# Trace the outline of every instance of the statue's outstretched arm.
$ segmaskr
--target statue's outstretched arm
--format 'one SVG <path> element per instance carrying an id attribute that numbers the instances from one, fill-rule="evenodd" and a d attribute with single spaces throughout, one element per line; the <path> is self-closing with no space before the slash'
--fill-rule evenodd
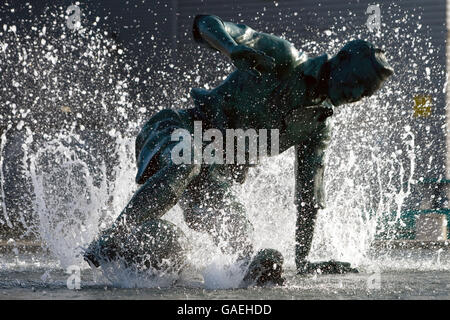
<path id="1" fill-rule="evenodd" d="M 298 273 L 303 274 L 318 272 L 323 273 L 338 273 L 357 272 L 357 270 L 351 267 L 350 263 L 335 261 L 311 262 L 307 260 L 311 247 L 316 219 L 318 211 L 325 207 L 325 192 L 324 179 L 325 163 L 324 158 L 329 139 L 319 135 L 316 139 L 311 139 L 304 144 L 298 145 L 295 148 L 296 159 L 295 168 L 296 179 L 295 194 L 297 210 L 296 235 L 295 234 L 296 245 L 295 260 Z M 324 132 L 328 136 L 328 132 Z"/>
<path id="2" fill-rule="evenodd" d="M 240 24 L 235 24 L 231 22 L 223 22 L 219 17 L 211 15 L 197 15 L 194 20 L 193 30 L 194 38 L 197 42 L 204 44 L 211 48 L 216 49 L 231 59 L 236 67 L 241 70 L 249 72 L 255 75 L 259 75 L 260 71 L 271 70 L 274 66 L 275 59 L 256 47 L 249 44 L 249 39 L 255 36 L 261 37 L 263 34 L 258 33 L 246 25 Z"/>
<path id="3" fill-rule="evenodd" d="M 231 33 L 239 32 L 240 28 L 234 28 L 231 23 L 224 23 L 221 18 L 213 15 L 197 15 L 194 20 L 193 29 L 194 40 L 209 47 L 217 50 L 229 57 L 234 47 L 238 45 Z"/>
<path id="4" fill-rule="evenodd" d="M 324 207 L 324 186 L 323 182 L 324 174 L 324 157 L 325 147 L 319 143 L 311 140 L 304 144 L 295 146 L 296 161 L 295 162 L 295 202 L 297 209 L 297 214 L 296 233 L 295 237 L 296 243 L 296 264 L 299 269 L 303 266 L 309 253 L 311 247 L 314 230 L 318 210 Z"/>

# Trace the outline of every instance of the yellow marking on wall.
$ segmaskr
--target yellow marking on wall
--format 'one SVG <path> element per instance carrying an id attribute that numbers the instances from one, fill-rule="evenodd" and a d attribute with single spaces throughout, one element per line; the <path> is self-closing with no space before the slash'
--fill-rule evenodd
<path id="1" fill-rule="evenodd" d="M 420 95 L 413 98 L 415 103 L 413 107 L 414 112 L 413 116 L 416 117 L 428 117 L 431 115 L 432 111 L 432 96 Z"/>

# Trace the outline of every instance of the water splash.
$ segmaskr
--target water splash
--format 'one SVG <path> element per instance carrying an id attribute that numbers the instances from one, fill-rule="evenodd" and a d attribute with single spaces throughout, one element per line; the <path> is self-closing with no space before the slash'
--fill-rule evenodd
<path id="1" fill-rule="evenodd" d="M 200 75 L 208 65 L 181 73 L 178 65 L 162 66 L 158 78 L 145 80 L 147 85 L 161 86 L 161 95 L 152 99 L 152 106 L 143 106 L 138 96 L 131 96 L 129 92 L 140 76 L 124 59 L 119 45 L 99 30 L 86 27 L 73 34 L 64 29 L 64 20 L 56 15 L 45 28 L 23 31 L 21 27 L 5 26 L 0 36 L 0 67 L 3 73 L 5 93 L 0 98 L 2 124 L 7 124 L 8 131 L 3 131 L 0 149 L 3 156 L 10 129 L 23 134 L 21 174 L 32 185 L 33 201 L 33 218 L 31 222 L 24 214 L 6 206 L 4 164 L 6 157 L 0 159 L 2 209 L 1 223 L 13 227 L 20 225 L 43 241 L 63 267 L 83 263 L 78 252 L 101 230 L 109 226 L 135 191 L 134 137 L 137 130 L 149 114 L 166 107 L 184 108 L 189 106 L 185 88 L 200 85 L 203 81 Z M 422 44 L 428 41 L 413 32 L 409 33 L 393 29 L 382 35 L 397 74 L 373 97 L 353 105 L 337 109 L 333 121 L 333 135 L 326 162 L 327 208 L 319 213 L 311 255 L 311 260 L 334 259 L 347 260 L 360 267 L 379 262 L 386 257 L 372 258 L 368 256 L 370 245 L 380 230 L 394 236 L 396 223 L 414 184 L 418 149 L 415 139 L 417 133 L 408 124 L 405 104 L 411 92 L 420 92 L 420 88 L 407 84 L 421 75 L 417 68 L 411 69 L 396 63 L 415 44 Z M 255 228 L 253 237 L 256 250 L 269 247 L 280 250 L 285 256 L 287 267 L 294 268 L 294 241 L 296 210 L 294 204 L 294 153 L 290 150 L 278 157 L 264 160 L 260 167 L 251 170 L 247 182 L 235 188 Z M 194 246 L 188 258 L 196 273 L 202 273 L 206 288 L 235 288 L 243 276 L 233 263 L 233 258 L 222 254 L 207 235 L 190 230 L 183 220 L 180 207 L 176 206 L 164 217 L 180 226 Z M 345 31 L 337 21 L 329 30 L 336 37 L 327 42 L 291 40 L 300 44 L 299 48 L 313 55 L 325 52 L 336 53 L 343 41 L 366 35 L 362 29 Z M 124 274 L 110 268 L 110 281 L 127 287 L 161 285 L 161 282 L 141 281 L 132 274 Z M 203 52 L 199 55 L 217 68 L 208 71 L 219 82 L 233 67 L 216 57 L 210 58 Z M 414 60 L 427 61 L 429 76 L 441 72 L 441 67 L 433 64 L 433 52 L 422 49 L 428 45 L 419 46 Z M 398 213 L 386 221 L 386 213 Z M 398 27 L 407 23 L 399 18 Z M 395 265 L 400 268 L 407 263 Z"/>
<path id="2" fill-rule="evenodd" d="M 34 210 L 37 220 L 38 233 L 42 240 L 59 259 L 63 267 L 80 263 L 76 257 L 80 246 L 91 240 L 98 231 L 100 215 L 90 214 L 94 212 L 101 212 L 104 205 L 104 199 L 107 199 L 106 188 L 107 183 L 104 174 L 98 186 L 94 182 L 94 178 L 85 162 L 80 159 L 80 155 L 87 152 L 81 148 L 82 142 L 76 147 L 64 144 L 70 143 L 76 137 L 70 136 L 62 136 L 46 144 L 35 154 L 30 155 L 30 177 L 33 185 L 35 197 Z M 105 173 L 105 164 L 100 164 L 98 170 Z"/>

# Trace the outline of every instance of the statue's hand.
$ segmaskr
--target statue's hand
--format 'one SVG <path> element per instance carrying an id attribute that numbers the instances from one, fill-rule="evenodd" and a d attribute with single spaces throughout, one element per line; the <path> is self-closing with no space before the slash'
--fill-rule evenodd
<path id="1" fill-rule="evenodd" d="M 350 263 L 331 260 L 330 261 L 318 262 L 312 262 L 304 261 L 303 264 L 298 267 L 298 274 L 311 274 L 315 273 L 326 274 L 333 274 L 354 273 L 358 273 L 358 270 L 350 266 Z"/>
<path id="2" fill-rule="evenodd" d="M 255 76 L 260 76 L 261 74 L 259 70 L 264 71 L 268 71 L 274 68 L 275 64 L 275 59 L 265 54 L 264 52 L 253 49 L 244 45 L 237 45 L 231 50 L 230 57 L 233 63 L 239 70 L 247 72 Z"/>

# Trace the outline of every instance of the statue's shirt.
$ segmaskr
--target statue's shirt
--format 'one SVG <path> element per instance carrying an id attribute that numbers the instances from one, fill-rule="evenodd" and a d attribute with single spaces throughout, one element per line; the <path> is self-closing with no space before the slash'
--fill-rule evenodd
<path id="1" fill-rule="evenodd" d="M 276 60 L 276 68 L 271 72 L 263 72 L 261 76 L 257 77 L 239 70 L 235 71 L 214 90 L 193 89 L 191 93 L 197 108 L 201 111 L 210 127 L 225 129 L 278 129 L 280 137 L 280 153 L 294 145 L 301 143 L 303 140 L 326 130 L 326 116 L 332 114 L 331 105 L 323 98 L 317 97 L 317 87 L 319 83 L 320 70 L 328 58 L 327 54 L 313 58 L 308 58 L 305 53 L 301 55 L 295 50 L 286 45 L 286 50 L 274 56 Z"/>

